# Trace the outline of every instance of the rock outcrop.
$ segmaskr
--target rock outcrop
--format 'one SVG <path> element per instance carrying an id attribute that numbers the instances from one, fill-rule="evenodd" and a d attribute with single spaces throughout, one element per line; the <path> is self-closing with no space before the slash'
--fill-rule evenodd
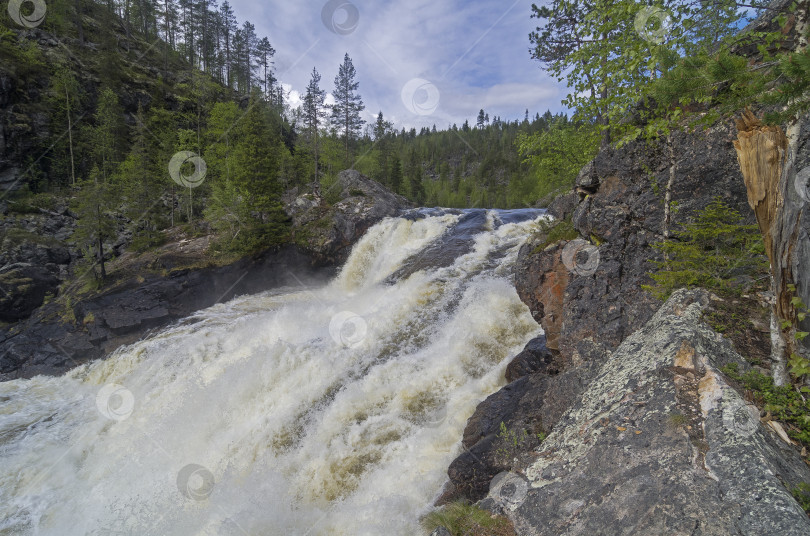
<path id="1" fill-rule="evenodd" d="M 334 273 L 334 268 L 312 268 L 310 257 L 292 245 L 271 250 L 226 266 L 191 270 L 179 270 L 164 277 L 154 276 L 141 282 L 134 280 L 115 290 L 70 305 L 67 309 L 61 304 L 47 304 L 41 307 L 27 320 L 0 330 L 0 381 L 43 374 L 59 374 L 85 362 L 103 357 L 122 345 L 137 341 L 151 330 L 161 328 L 194 312 L 240 295 L 255 293 L 285 285 L 295 286 L 325 280 Z"/>
<path id="2" fill-rule="evenodd" d="M 560 419 L 540 447 L 507 478 L 508 486 L 495 483 L 484 505 L 508 514 L 520 534 L 617 535 L 654 534 L 681 535 L 802 535 L 810 533 L 810 520 L 791 494 L 793 487 L 810 480 L 810 470 L 798 453 L 769 426 L 762 424 L 758 411 L 730 386 L 720 369 L 732 363 L 744 370 L 748 365 L 729 343 L 704 324 L 701 317 L 710 299 L 704 291 L 677 291 L 650 321 L 617 348 L 579 399 Z"/>
<path id="3" fill-rule="evenodd" d="M 48 298 L 57 295 L 60 283 L 67 277 L 69 264 L 76 256 L 65 242 L 75 227 L 73 218 L 67 215 L 67 210 L 64 206 L 59 212 L 47 212 L 0 219 L 0 321 L 13 322 L 27 318 Z"/>
<path id="4" fill-rule="evenodd" d="M 622 148 L 604 150 L 579 174 L 576 191 L 556 200 L 548 209 L 556 218 L 569 220 L 581 238 L 578 242 L 557 242 L 539 251 L 538 246 L 548 240 L 546 235 L 535 236 L 523 246 L 517 262 L 515 284 L 519 294 L 545 330 L 549 348 L 559 352 L 562 362 L 577 364 L 593 359 L 603 361 L 629 335 L 638 329 L 653 315 L 661 304 L 640 286 L 651 283 L 648 274 L 654 267 L 649 261 L 659 259 L 651 245 L 692 218 L 717 197 L 744 214 L 750 214 L 745 188 L 732 143 L 735 134 L 729 125 L 720 125 L 704 133 L 673 134 L 674 178 L 670 183 L 670 158 L 665 144 L 630 143 Z M 668 188 L 675 210 L 666 211 L 665 196 Z"/>
<path id="5" fill-rule="evenodd" d="M 3 221 L 0 234 L 4 248 L 0 256 L 0 320 L 17 322 L 0 329 L 0 381 L 40 374 L 59 374 L 79 364 L 103 357 L 118 348 L 199 310 L 240 295 L 256 293 L 280 286 L 292 286 L 325 281 L 349 254 L 352 246 L 369 228 L 387 216 L 395 216 L 410 204 L 354 170 L 340 173 L 336 184 L 338 202 L 331 206 L 312 193 L 288 199 L 287 211 L 292 219 L 296 244 L 277 247 L 225 266 L 211 266 L 205 249 L 210 239 L 186 240 L 163 247 L 164 252 L 149 262 L 149 276 L 138 277 L 145 265 L 136 263 L 123 271 L 133 273 L 108 291 L 70 303 L 44 303 L 47 296 L 56 296 L 68 274 L 68 263 L 78 255 L 66 246 L 73 228 L 73 219 L 61 214 Z M 203 268 L 183 268 L 196 264 L 207 266 Z M 157 267 L 163 274 L 154 273 Z"/>
<path id="6" fill-rule="evenodd" d="M 412 205 L 407 199 L 391 192 L 378 183 L 354 170 L 347 170 L 338 174 L 336 181 L 327 191 L 299 195 L 297 190 L 289 191 L 285 197 L 285 210 L 293 221 L 295 242 L 312 256 L 317 264 L 328 265 L 342 264 L 348 258 L 353 244 L 372 226 L 386 217 L 397 216 Z"/>

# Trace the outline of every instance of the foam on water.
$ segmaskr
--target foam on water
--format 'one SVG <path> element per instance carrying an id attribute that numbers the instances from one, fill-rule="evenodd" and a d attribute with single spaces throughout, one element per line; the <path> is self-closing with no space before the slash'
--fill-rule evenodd
<path id="1" fill-rule="evenodd" d="M 150 338 L 119 350 L 107 359 L 80 367 L 61 377 L 43 377 L 0 383 L 0 534 L 88 534 L 419 535 L 418 517 L 427 511 L 446 479 L 446 468 L 459 451 L 464 425 L 478 403 L 504 383 L 505 361 L 540 331 L 510 283 L 510 270 L 520 244 L 537 225 L 538 211 L 528 211 L 520 218 L 510 212 L 508 221 L 490 211 L 467 251 L 448 267 L 420 270 L 391 284 L 385 278 L 453 231 L 459 212 L 387 219 L 367 232 L 334 282 L 319 288 L 283 289 L 214 306 Z"/>

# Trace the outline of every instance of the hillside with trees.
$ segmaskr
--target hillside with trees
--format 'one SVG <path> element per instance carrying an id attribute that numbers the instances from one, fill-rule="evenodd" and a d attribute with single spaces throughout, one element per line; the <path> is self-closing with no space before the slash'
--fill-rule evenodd
<path id="1" fill-rule="evenodd" d="M 77 239 L 86 258 L 103 280 L 112 245 L 125 233 L 130 247 L 139 252 L 167 241 L 167 230 L 180 228 L 191 234 L 216 233 L 215 250 L 225 254 L 249 252 L 288 240 L 288 224 L 281 208 L 281 194 L 287 190 L 317 191 L 329 201 L 336 175 L 343 169 L 356 169 L 421 205 L 456 207 L 522 207 L 550 201 L 554 193 L 570 186 L 577 171 L 595 151 L 592 122 L 570 121 L 565 115 L 527 113 L 522 121 L 505 121 L 481 109 L 476 122 L 415 131 L 395 128 L 380 110 L 373 125 L 362 120 L 364 106 L 352 59 L 346 54 L 333 85 L 323 81 L 315 66 L 301 106 L 293 108 L 274 70 L 274 46 L 247 21 L 239 24 L 228 1 L 104 2 L 58 0 L 48 5 L 48 15 L 36 29 L 20 28 L 5 11 L 0 16 L 0 70 L 9 87 L 6 143 L 11 153 L 4 166 L 5 194 L 11 210 L 45 209 L 66 198 L 78 220 Z M 206 166 L 202 181 L 189 187 L 183 181 L 197 172 L 194 156 Z M 169 163 L 181 152 L 189 157 L 172 176 Z M 336 103 L 326 106 L 327 91 Z"/>

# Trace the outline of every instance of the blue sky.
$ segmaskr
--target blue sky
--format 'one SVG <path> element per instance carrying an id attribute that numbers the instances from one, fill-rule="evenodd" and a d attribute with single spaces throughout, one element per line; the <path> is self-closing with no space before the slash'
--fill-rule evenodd
<path id="1" fill-rule="evenodd" d="M 522 119 L 526 107 L 532 114 L 550 109 L 554 112 L 564 109 L 560 103 L 566 92 L 564 85 L 549 77 L 540 68 L 540 64 L 530 58 L 528 35 L 537 21 L 530 18 L 532 0 L 392 0 L 231 0 L 239 22 L 248 20 L 254 24 L 258 35 L 268 37 L 277 52 L 275 59 L 277 77 L 294 91 L 292 99 L 307 86 L 313 66 L 322 74 L 322 87 L 330 92 L 344 53 L 348 52 L 356 68 L 362 97 L 366 106 L 365 119 L 371 122 L 379 110 L 398 127 L 416 127 L 436 125 L 440 128 L 469 119 L 473 123 L 480 108 L 506 119 Z M 436 89 L 425 89 L 425 82 L 408 84 L 412 79 L 423 79 Z M 412 93 L 413 105 L 405 105 Z M 422 88 L 413 93 L 409 88 Z"/>

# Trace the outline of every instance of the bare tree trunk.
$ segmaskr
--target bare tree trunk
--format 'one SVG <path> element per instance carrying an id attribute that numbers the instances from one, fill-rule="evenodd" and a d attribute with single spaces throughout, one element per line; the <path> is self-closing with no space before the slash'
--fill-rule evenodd
<path id="1" fill-rule="evenodd" d="M 104 260 L 103 245 L 103 239 L 101 231 L 101 222 L 100 207 L 101 206 L 97 205 L 97 223 L 98 227 L 97 240 L 97 255 L 98 261 L 100 265 L 100 276 L 102 281 L 106 279 L 106 273 Z"/>
<path id="2" fill-rule="evenodd" d="M 788 185 L 792 185 L 791 176 L 796 176 L 793 167 L 793 158 L 790 154 L 788 139 L 780 127 L 764 125 L 750 110 L 746 110 L 737 122 L 738 138 L 734 143 L 747 191 L 749 204 L 755 213 L 770 263 L 771 275 L 771 285 L 774 297 L 771 324 L 772 356 L 772 370 L 775 383 L 782 386 L 786 381 L 786 356 L 795 350 L 795 339 L 792 334 L 781 329 L 783 321 L 793 325 L 796 319 L 794 307 L 791 303 L 792 294 L 788 287 L 795 283 L 792 256 L 798 237 L 800 208 L 789 196 Z"/>
<path id="3" fill-rule="evenodd" d="M 669 178 L 667 183 L 665 192 L 664 217 L 664 227 L 663 232 L 665 238 L 669 238 L 671 234 L 671 206 L 672 188 L 674 184 L 676 173 L 676 161 L 673 141 L 671 132 L 667 137 L 667 145 L 669 153 Z"/>

